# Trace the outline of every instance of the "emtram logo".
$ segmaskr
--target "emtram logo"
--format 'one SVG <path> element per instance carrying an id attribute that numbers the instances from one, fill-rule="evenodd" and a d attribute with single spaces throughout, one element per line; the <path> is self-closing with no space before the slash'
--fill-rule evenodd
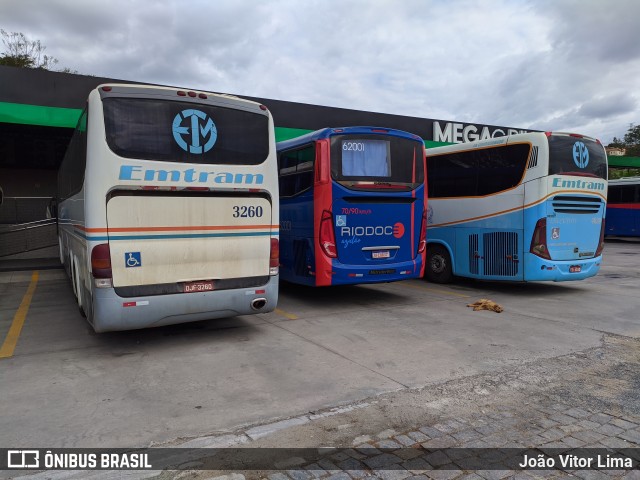
<path id="1" fill-rule="evenodd" d="M 172 128 L 174 138 L 177 144 L 185 151 L 194 154 L 200 154 L 205 153 L 211 149 L 217 140 L 217 127 L 211 118 L 205 113 L 199 110 L 191 109 L 186 109 L 179 113 L 174 118 Z M 184 135 L 189 135 L 185 141 Z M 191 143 L 186 143 L 188 139 Z"/>
<path id="2" fill-rule="evenodd" d="M 574 143 L 573 148 L 573 159 L 575 163 L 578 167 L 582 169 L 586 168 L 589 162 L 589 152 L 586 146 L 583 142 L 578 141 Z"/>

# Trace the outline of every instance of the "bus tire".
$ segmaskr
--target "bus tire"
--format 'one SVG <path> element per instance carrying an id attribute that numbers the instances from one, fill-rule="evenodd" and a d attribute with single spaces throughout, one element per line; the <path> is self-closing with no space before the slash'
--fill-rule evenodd
<path id="1" fill-rule="evenodd" d="M 84 309 L 85 305 L 85 291 L 82 280 L 81 280 L 78 269 L 78 263 L 76 258 L 74 256 L 74 278 L 73 282 L 75 286 L 75 290 L 76 294 L 78 308 L 81 316 L 86 317 Z"/>
<path id="2" fill-rule="evenodd" d="M 69 251 L 69 274 L 71 281 L 73 294 L 76 299 L 78 294 L 77 292 L 76 273 L 75 264 L 73 255 Z"/>
<path id="3" fill-rule="evenodd" d="M 428 281 L 441 284 L 450 283 L 453 279 L 453 273 L 451 259 L 447 249 L 444 246 L 436 244 L 427 245 L 425 276 Z"/>
<path id="4" fill-rule="evenodd" d="M 84 285 L 81 287 L 82 295 L 82 299 L 81 315 L 87 320 L 89 324 L 93 327 L 94 316 L 93 313 L 93 303 L 91 293 Z"/>
<path id="5" fill-rule="evenodd" d="M 59 243 L 59 256 L 61 264 L 64 266 L 65 261 L 64 263 L 65 258 L 63 244 L 62 237 L 58 237 Z"/>

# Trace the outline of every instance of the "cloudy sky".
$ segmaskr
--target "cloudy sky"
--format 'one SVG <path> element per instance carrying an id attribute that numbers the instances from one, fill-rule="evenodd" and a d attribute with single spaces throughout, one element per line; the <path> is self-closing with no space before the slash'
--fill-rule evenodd
<path id="1" fill-rule="evenodd" d="M 8 32 L 20 32 L 46 46 L 46 53 L 60 60 L 58 65 L 85 74 L 306 103 L 436 119 L 536 129 L 572 131 L 594 136 L 606 143 L 625 134 L 631 123 L 640 124 L 640 1 L 634 0 L 127 0 L 0 0 L 0 28 Z"/>

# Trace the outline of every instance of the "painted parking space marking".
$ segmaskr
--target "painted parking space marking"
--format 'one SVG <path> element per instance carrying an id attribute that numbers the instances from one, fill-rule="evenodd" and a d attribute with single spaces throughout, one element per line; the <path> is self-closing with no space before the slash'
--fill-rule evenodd
<path id="1" fill-rule="evenodd" d="M 275 313 L 286 318 L 290 320 L 296 320 L 299 318 L 296 315 L 285 311 L 279 308 L 275 308 Z"/>
<path id="2" fill-rule="evenodd" d="M 19 307 L 15 314 L 10 328 L 0 350 L 0 359 L 12 357 L 26 318 L 39 278 L 39 272 L 35 270 L 32 274 L 31 281 Z"/>

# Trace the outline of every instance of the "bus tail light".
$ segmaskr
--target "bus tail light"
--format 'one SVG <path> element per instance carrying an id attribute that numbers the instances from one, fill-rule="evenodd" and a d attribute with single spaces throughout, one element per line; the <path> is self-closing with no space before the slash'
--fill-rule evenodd
<path id="1" fill-rule="evenodd" d="M 316 170 L 315 175 L 315 182 L 324 185 L 330 183 L 330 166 L 323 163 L 323 159 L 328 157 L 330 149 L 330 140 L 328 139 L 318 140 L 316 144 L 315 159 Z"/>
<path id="2" fill-rule="evenodd" d="M 424 211 L 422 216 L 422 220 L 418 248 L 418 253 L 422 253 L 425 251 L 426 247 L 426 232 L 427 228 L 426 211 Z"/>
<path id="3" fill-rule="evenodd" d="M 548 250 L 546 239 L 546 218 L 542 218 L 537 221 L 533 235 L 531 244 L 530 249 L 530 253 L 531 253 L 545 259 L 551 260 Z"/>
<path id="4" fill-rule="evenodd" d="M 112 274 L 109 243 L 95 245 L 91 252 L 91 264 L 93 277 L 97 279 L 112 279 Z"/>
<path id="5" fill-rule="evenodd" d="M 605 244 L 604 239 L 605 229 L 605 225 L 604 218 L 601 224 L 601 228 L 598 246 L 595 253 L 595 257 L 597 257 L 601 255 L 603 251 Z"/>
<path id="6" fill-rule="evenodd" d="M 319 239 L 320 245 L 325 255 L 331 258 L 336 258 L 337 254 L 333 224 L 332 214 L 330 211 L 324 210 L 322 214 L 320 226 Z"/>
<path id="7" fill-rule="evenodd" d="M 270 252 L 269 271 L 269 275 L 277 275 L 279 272 L 279 240 L 275 238 L 271 238 Z"/>

